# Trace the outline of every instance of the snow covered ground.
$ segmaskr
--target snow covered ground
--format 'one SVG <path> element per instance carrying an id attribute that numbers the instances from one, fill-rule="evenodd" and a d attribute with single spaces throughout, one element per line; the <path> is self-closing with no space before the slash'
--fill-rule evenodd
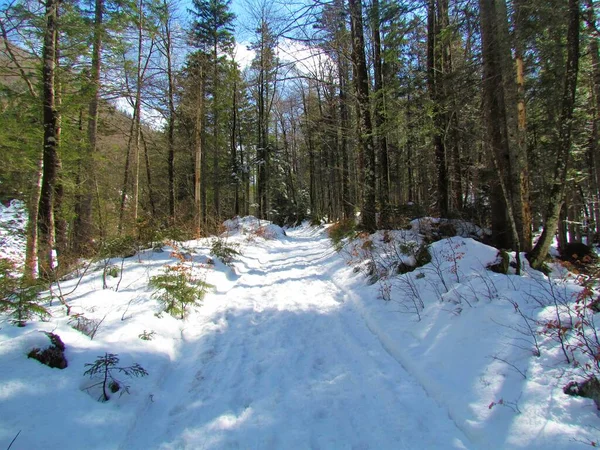
<path id="1" fill-rule="evenodd" d="M 239 245 L 240 253 L 229 267 L 217 259 L 210 265 L 211 240 L 191 241 L 159 254 L 148 249 L 131 258 L 110 261 L 123 269 L 123 278 L 108 278 L 108 289 L 103 289 L 101 264 L 94 265 L 83 278 L 62 282 L 60 288 L 72 308 L 71 315 L 54 299 L 51 320 L 17 328 L 5 321 L 0 324 L 0 448 L 19 449 L 440 449 L 583 448 L 600 436 L 597 411 L 591 400 L 566 396 L 561 390 L 571 375 L 555 340 L 539 337 L 540 357 L 533 356 L 531 337 L 522 333 L 522 316 L 516 313 L 515 302 L 527 314 L 541 319 L 552 311 L 540 305 L 550 285 L 566 297 L 579 291 L 573 283 L 558 281 L 551 285 L 543 275 L 530 270 L 522 277 L 495 274 L 484 268 L 497 257 L 495 250 L 468 238 L 449 238 L 431 245 L 432 262 L 412 272 L 370 286 L 358 270 L 361 249 L 371 248 L 358 240 L 359 251 L 335 253 L 324 229 L 305 226 L 284 232 L 273 224 L 258 230 L 251 219 L 227 223 L 227 245 Z M 178 263 L 170 250 L 185 253 L 185 265 L 216 288 L 207 294 L 202 305 L 182 321 L 163 313 L 149 286 L 149 278 L 161 272 L 164 265 Z M 108 402 L 98 402 L 84 365 L 107 353 L 118 354 L 122 366 L 138 363 L 149 372 L 147 378 L 119 378 L 130 386 L 128 395 L 114 394 Z M 25 356 L 30 349 L 47 339 L 40 331 L 53 331 L 64 340 L 69 365 L 65 370 L 51 369 Z M 82 316 L 99 326 L 93 340 L 71 327 Z M 376 245 L 388 239 L 381 234 L 371 238 Z M 423 302 L 418 315 L 410 310 Z"/>

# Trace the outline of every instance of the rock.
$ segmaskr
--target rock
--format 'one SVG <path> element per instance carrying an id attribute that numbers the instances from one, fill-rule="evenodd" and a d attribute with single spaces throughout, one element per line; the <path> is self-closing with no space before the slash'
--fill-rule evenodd
<path id="1" fill-rule="evenodd" d="M 493 272 L 503 274 L 507 274 L 508 272 L 510 259 L 508 253 L 503 250 L 499 250 L 497 257 L 496 262 L 487 266 L 487 268 Z"/>
<path id="2" fill-rule="evenodd" d="M 50 346 L 44 349 L 36 348 L 32 349 L 28 354 L 28 358 L 32 358 L 37 360 L 43 364 L 53 368 L 63 369 L 67 367 L 68 363 L 64 355 L 65 346 L 60 337 L 52 332 L 45 332 L 49 339 L 51 344 Z"/>
<path id="3" fill-rule="evenodd" d="M 595 376 L 591 376 L 585 380 L 580 382 L 573 381 L 568 383 L 563 389 L 563 392 L 568 395 L 589 398 L 593 400 L 598 410 L 600 410 L 600 383 Z"/>

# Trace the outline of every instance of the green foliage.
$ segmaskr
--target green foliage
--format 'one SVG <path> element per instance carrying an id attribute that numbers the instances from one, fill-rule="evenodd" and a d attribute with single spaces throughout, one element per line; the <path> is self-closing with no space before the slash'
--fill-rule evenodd
<path id="1" fill-rule="evenodd" d="M 352 235 L 356 232 L 356 225 L 354 219 L 344 219 L 332 225 L 328 230 L 329 236 L 333 243 L 335 248 L 339 251 L 341 248 L 343 239 L 348 237 Z"/>
<path id="2" fill-rule="evenodd" d="M 495 262 L 486 267 L 493 272 L 503 274 L 507 274 L 509 269 L 510 258 L 508 253 L 503 250 L 499 250 L 498 253 L 497 258 Z"/>
<path id="3" fill-rule="evenodd" d="M 134 238 L 131 236 L 120 236 L 107 239 L 103 242 L 98 253 L 98 257 L 101 259 L 120 258 L 124 258 L 134 256 L 136 253 L 136 244 Z"/>
<path id="4" fill-rule="evenodd" d="M 415 255 L 416 263 L 416 267 L 421 267 L 431 262 L 432 258 L 427 245 L 421 245 Z"/>
<path id="5" fill-rule="evenodd" d="M 214 256 L 220 259 L 224 264 L 229 265 L 233 262 L 234 258 L 241 255 L 238 249 L 240 247 L 237 245 L 233 245 L 229 244 L 223 239 L 218 238 L 213 240 L 210 253 Z"/>
<path id="6" fill-rule="evenodd" d="M 40 301 L 38 295 L 42 288 L 41 284 L 34 280 L 28 280 L 18 274 L 15 265 L 11 260 L 4 258 L 0 258 L 0 313 L 4 313 L 8 315 L 10 321 L 20 327 L 25 326 L 26 322 L 36 317 L 44 319 L 51 316 L 47 309 L 40 305 Z"/>
<path id="7" fill-rule="evenodd" d="M 206 292 L 211 286 L 203 281 L 194 279 L 191 273 L 191 269 L 181 263 L 174 266 L 166 266 L 163 274 L 155 276 L 150 279 L 150 285 L 157 290 L 152 295 L 156 298 L 163 304 L 164 311 L 175 317 L 184 318 L 189 307 L 199 306 Z"/>
<path id="8" fill-rule="evenodd" d="M 149 341 L 153 339 L 156 333 L 152 330 L 148 332 L 149 331 L 145 330 L 138 336 L 141 340 Z"/>
<path id="9" fill-rule="evenodd" d="M 117 278 L 118 277 L 120 273 L 120 269 L 119 267 L 114 265 L 111 265 L 107 267 L 106 272 L 106 276 L 111 276 L 109 277 Z"/>
<path id="10" fill-rule="evenodd" d="M 98 400 L 104 402 L 110 400 L 110 393 L 115 393 L 121 390 L 121 396 L 124 392 L 129 393 L 129 386 L 124 384 L 123 382 L 116 378 L 115 374 L 120 373 L 128 377 L 143 377 L 148 375 L 147 371 L 137 363 L 130 366 L 119 366 L 119 359 L 117 354 L 105 353 L 105 356 L 100 356 L 92 363 L 86 363 L 85 366 L 89 368 L 83 373 L 91 378 L 101 378 L 100 382 L 88 387 L 87 391 L 97 386 L 102 386 L 102 392 Z"/>

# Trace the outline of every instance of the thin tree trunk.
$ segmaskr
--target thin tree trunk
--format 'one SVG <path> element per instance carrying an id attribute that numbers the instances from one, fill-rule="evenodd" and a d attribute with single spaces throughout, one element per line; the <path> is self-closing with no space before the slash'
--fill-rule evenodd
<path id="1" fill-rule="evenodd" d="M 143 33 L 144 11 L 144 0 L 139 0 L 138 35 L 137 72 L 135 106 L 135 115 L 134 113 L 135 125 L 134 152 L 133 162 L 134 160 L 133 215 L 134 224 L 137 224 L 139 209 L 139 184 L 140 162 L 141 125 L 141 95 L 143 71 L 142 66 L 142 61 L 143 43 L 144 37 Z"/>
<path id="2" fill-rule="evenodd" d="M 197 101 L 195 127 L 194 141 L 195 145 L 194 183 L 194 192 L 197 235 L 200 235 L 204 228 L 204 214 L 202 198 L 202 178 L 203 144 L 202 136 L 203 132 L 204 100 L 204 74 L 201 66 L 199 75 L 200 79 L 200 88 L 197 94 Z"/>
<path id="3" fill-rule="evenodd" d="M 379 193 L 380 215 L 379 219 L 381 228 L 389 228 L 389 173 L 388 150 L 387 131 L 385 130 L 386 118 L 386 108 L 383 71 L 383 67 L 381 37 L 380 24 L 381 26 L 379 0 L 373 0 L 372 7 L 373 58 L 374 62 L 374 95 L 375 99 L 374 112 L 374 117 L 378 159 L 379 165 Z"/>
<path id="4" fill-rule="evenodd" d="M 163 5 L 166 16 L 164 20 L 165 54 L 167 65 L 168 97 L 168 107 L 167 136 L 167 148 L 168 156 L 167 160 L 168 168 L 168 196 L 169 224 L 175 224 L 175 171 L 174 167 L 175 155 L 175 114 L 176 114 L 174 97 L 175 95 L 175 83 L 172 64 L 172 29 L 171 31 L 169 4 L 167 0 L 163 0 Z"/>
<path id="5" fill-rule="evenodd" d="M 220 149 L 219 142 L 219 95 L 219 80 L 218 61 L 217 42 L 216 29 L 213 44 L 213 117 L 213 197 L 215 220 L 220 224 L 220 190 L 219 149 Z"/>
<path id="6" fill-rule="evenodd" d="M 89 87 L 90 100 L 88 108 L 87 148 L 83 149 L 82 160 L 83 164 L 81 190 L 77 207 L 77 214 L 74 227 L 74 249 L 77 254 L 82 254 L 89 250 L 92 244 L 92 238 L 94 226 L 92 219 L 92 210 L 93 198 L 96 184 L 94 159 L 97 149 L 97 134 L 99 114 L 99 99 L 102 43 L 103 39 L 103 20 L 104 0 L 95 0 L 95 13 L 91 68 Z"/>
<path id="7" fill-rule="evenodd" d="M 25 255 L 24 274 L 25 279 L 33 280 L 37 278 L 38 272 L 38 222 L 38 215 L 42 177 L 43 164 L 42 159 L 39 159 L 36 175 L 36 182 L 33 187 L 30 197 L 27 230 L 26 251 Z"/>
<path id="8" fill-rule="evenodd" d="M 571 136 L 579 63 L 579 33 L 580 21 L 579 0 L 569 0 L 569 10 L 567 40 L 567 56 L 564 88 L 559 125 L 558 149 L 553 182 L 546 209 L 546 214 L 544 228 L 539 240 L 528 256 L 532 268 L 540 268 L 546 257 L 558 225 L 561 207 L 564 201 L 564 195 L 571 145 Z"/>
<path id="9" fill-rule="evenodd" d="M 62 162 L 59 151 L 56 152 L 56 159 L 57 175 L 54 190 L 54 206 L 53 204 L 54 213 L 55 245 L 57 257 L 57 265 L 63 260 L 68 246 L 67 228 L 67 223 L 63 213 L 64 189 Z M 56 68 L 55 79 L 55 102 L 58 113 L 57 117 L 56 136 L 57 142 L 60 143 L 62 131 L 62 116 L 60 112 L 62 105 L 62 84 L 58 73 L 60 58 L 60 50 L 59 33 L 57 32 L 56 36 L 55 53 Z M 60 19 L 57 10 L 57 21 Z"/>
<path id="10" fill-rule="evenodd" d="M 352 57 L 355 73 L 355 87 L 357 102 L 358 134 L 360 143 L 364 156 L 364 172 L 363 201 L 361 213 L 361 226 L 367 231 L 376 231 L 376 177 L 375 152 L 373 142 L 373 129 L 371 121 L 371 116 L 369 94 L 369 84 L 365 53 L 365 47 L 362 12 L 362 0 L 349 0 L 349 6 L 351 22 L 352 50 Z"/>
<path id="11" fill-rule="evenodd" d="M 239 167 L 237 155 L 236 130 L 237 130 L 237 97 L 238 93 L 237 82 L 234 82 L 232 101 L 232 113 L 230 137 L 231 141 L 231 160 L 234 188 L 234 215 L 238 216 L 240 212 L 239 191 Z"/>
<path id="12" fill-rule="evenodd" d="M 140 132 L 141 141 L 143 145 L 144 149 L 144 155 L 146 171 L 147 182 L 148 188 L 149 201 L 151 209 L 152 218 L 157 218 L 157 213 L 155 203 L 155 197 L 154 190 L 152 182 L 152 177 L 147 143 L 143 132 Z"/>
<path id="13" fill-rule="evenodd" d="M 443 100 L 443 63 L 440 34 L 444 31 L 443 26 L 440 22 L 438 16 L 444 17 L 443 6 L 448 2 L 433 0 L 429 0 L 428 4 L 427 25 L 427 83 L 429 94 L 433 104 L 434 133 L 433 140 L 437 169 L 437 181 L 438 207 L 440 216 L 447 217 L 450 209 L 450 200 L 448 166 L 444 134 L 447 124 L 445 118 Z"/>
<path id="14" fill-rule="evenodd" d="M 43 94 L 43 126 L 44 130 L 43 145 L 43 163 L 42 182 L 38 214 L 39 244 L 38 248 L 39 256 L 40 276 L 47 279 L 52 277 L 54 265 L 54 192 L 58 171 L 57 163 L 59 142 L 58 138 L 59 114 L 56 108 L 55 97 L 55 82 L 57 31 L 57 23 L 59 0 L 46 0 L 46 24 L 42 54 L 43 68 L 42 72 Z"/>
<path id="15" fill-rule="evenodd" d="M 600 235 L 600 151 L 599 145 L 600 131 L 600 57 L 598 41 L 595 30 L 596 26 L 596 16 L 592 0 L 587 0 L 587 27 L 589 35 L 589 50 L 591 58 L 591 72 L 593 112 L 592 117 L 592 133 L 590 137 L 588 157 L 590 178 L 592 181 L 593 212 L 595 237 Z"/>

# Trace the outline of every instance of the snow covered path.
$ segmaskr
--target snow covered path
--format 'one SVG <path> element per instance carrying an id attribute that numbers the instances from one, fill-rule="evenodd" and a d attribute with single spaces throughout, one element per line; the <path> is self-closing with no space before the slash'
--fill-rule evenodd
<path id="1" fill-rule="evenodd" d="M 159 383 L 159 392 L 155 392 L 140 411 L 121 448 L 125 449 L 176 448 L 203 449 L 418 449 L 472 448 L 466 437 L 414 379 L 389 355 L 371 332 L 345 292 L 336 285 L 336 271 L 345 264 L 332 249 L 327 238 L 313 229 L 300 228 L 279 241 L 247 247 L 236 266 L 238 274 L 206 304 L 198 320 L 186 323 L 182 335 L 183 341 L 177 362 L 170 366 Z"/>

